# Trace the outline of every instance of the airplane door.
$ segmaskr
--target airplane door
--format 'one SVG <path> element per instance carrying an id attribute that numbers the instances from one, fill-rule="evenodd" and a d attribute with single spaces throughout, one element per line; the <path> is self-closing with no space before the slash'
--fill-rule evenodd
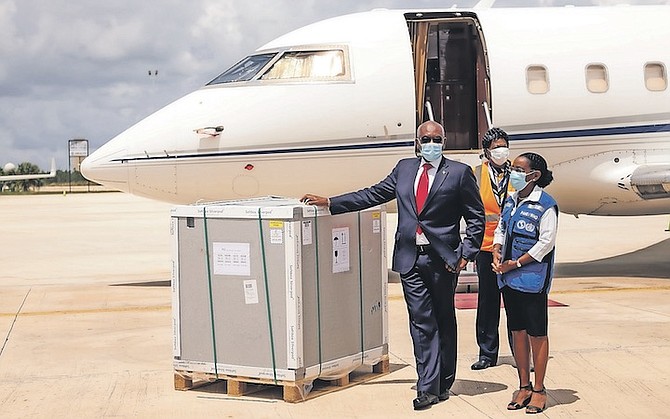
<path id="1" fill-rule="evenodd" d="M 414 54 L 417 124 L 432 118 L 443 125 L 447 133 L 447 148 L 454 150 L 480 149 L 479 139 L 488 128 L 490 97 L 488 70 L 482 36 L 478 23 L 474 17 L 470 17 L 440 14 L 412 14 L 407 16 Z"/>

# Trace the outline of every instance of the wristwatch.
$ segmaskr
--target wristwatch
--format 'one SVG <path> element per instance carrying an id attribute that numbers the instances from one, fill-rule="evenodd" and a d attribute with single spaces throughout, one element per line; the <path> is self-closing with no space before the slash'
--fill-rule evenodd
<path id="1" fill-rule="evenodd" d="M 519 262 L 521 261 L 517 259 L 516 262 L 516 266 L 517 268 L 521 268 L 522 266 L 521 262 Z"/>

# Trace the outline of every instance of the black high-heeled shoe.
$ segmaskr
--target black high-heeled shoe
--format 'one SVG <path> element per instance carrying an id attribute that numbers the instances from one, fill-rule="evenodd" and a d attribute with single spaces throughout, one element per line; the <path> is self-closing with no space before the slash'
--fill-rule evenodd
<path id="1" fill-rule="evenodd" d="M 527 406 L 531 400 L 533 388 L 531 381 L 528 385 L 522 386 L 519 387 L 519 391 L 524 390 L 530 390 L 531 394 L 527 398 L 523 400 L 521 404 L 520 404 L 514 400 L 517 397 L 518 393 L 513 394 L 513 399 L 507 406 L 507 410 L 519 410 Z"/>
<path id="2" fill-rule="evenodd" d="M 546 397 L 542 407 L 528 404 L 526 407 L 526 414 L 537 414 L 543 412 L 546 406 Z M 537 393 L 546 396 L 546 389 L 544 386 L 541 390 L 537 390 L 531 389 L 532 393 Z M 527 403 L 530 403 L 530 399 L 529 402 Z"/>

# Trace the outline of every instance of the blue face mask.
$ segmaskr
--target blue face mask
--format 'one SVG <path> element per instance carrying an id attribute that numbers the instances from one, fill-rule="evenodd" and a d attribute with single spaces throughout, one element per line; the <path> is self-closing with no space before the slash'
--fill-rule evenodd
<path id="1" fill-rule="evenodd" d="M 442 144 L 438 144 L 431 142 L 421 145 L 421 154 L 423 158 L 427 161 L 431 162 L 439 158 L 442 154 Z"/>
<path id="2" fill-rule="evenodd" d="M 520 191 L 524 189 L 529 183 L 526 179 L 527 176 L 533 172 L 528 173 L 513 171 L 511 171 L 510 176 L 510 182 L 512 186 L 516 191 Z"/>

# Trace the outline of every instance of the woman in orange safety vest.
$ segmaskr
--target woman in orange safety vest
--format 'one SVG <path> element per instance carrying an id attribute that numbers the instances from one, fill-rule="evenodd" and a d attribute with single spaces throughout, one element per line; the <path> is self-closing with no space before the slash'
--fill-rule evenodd
<path id="1" fill-rule="evenodd" d="M 492 257 L 494 232 L 497 226 L 503 204 L 509 193 L 514 191 L 509 182 L 510 164 L 508 159 L 509 153 L 509 142 L 507 133 L 502 129 L 494 127 L 488 130 L 482 138 L 483 153 L 486 160 L 474 169 L 485 209 L 485 233 L 480 252 L 476 259 L 476 265 L 478 277 L 478 300 L 476 320 L 476 337 L 479 348 L 479 359 L 470 366 L 474 370 L 481 370 L 496 365 L 499 349 L 500 291 L 498 287 L 496 274 L 492 269 Z M 507 339 L 511 342 L 509 334 Z"/>

